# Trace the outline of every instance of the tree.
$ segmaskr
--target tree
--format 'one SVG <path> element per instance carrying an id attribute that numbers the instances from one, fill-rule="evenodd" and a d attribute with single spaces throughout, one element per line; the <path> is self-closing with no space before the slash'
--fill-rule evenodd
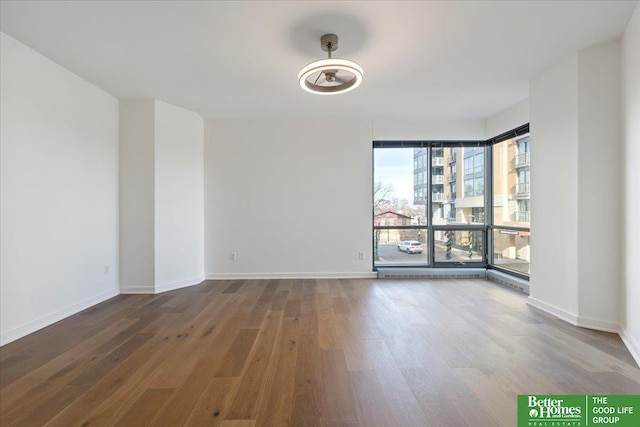
<path id="1" fill-rule="evenodd" d="M 391 198 L 393 194 L 393 186 L 390 184 L 386 184 L 381 181 L 379 181 L 374 184 L 373 195 L 373 208 L 374 214 L 378 214 L 385 210 L 389 209 L 392 203 Z M 374 258 L 377 262 L 379 260 L 378 247 L 380 235 L 380 230 L 375 230 L 374 254 Z"/>
<path id="2" fill-rule="evenodd" d="M 374 213 L 381 213 L 385 209 L 389 208 L 392 203 L 393 187 L 391 184 L 386 184 L 381 181 L 379 181 L 374 184 L 373 195 L 373 207 Z"/>
<path id="3" fill-rule="evenodd" d="M 446 230 L 444 234 L 446 238 L 446 247 L 445 256 L 448 261 L 452 258 L 452 251 L 453 241 L 455 236 L 455 232 L 451 230 L 447 231 Z"/>

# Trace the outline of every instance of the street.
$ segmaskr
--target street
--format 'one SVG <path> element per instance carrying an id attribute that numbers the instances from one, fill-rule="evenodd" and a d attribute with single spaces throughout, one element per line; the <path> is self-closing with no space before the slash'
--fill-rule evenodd
<path id="1" fill-rule="evenodd" d="M 376 265 L 396 265 L 419 264 L 428 264 L 428 249 L 423 245 L 423 252 L 419 254 L 407 254 L 407 253 L 398 251 L 396 244 L 379 244 L 378 251 L 379 259 L 376 263 Z"/>
<path id="2" fill-rule="evenodd" d="M 401 265 L 425 265 L 429 263 L 428 249 L 426 245 L 423 245 L 423 252 L 419 254 L 408 254 L 397 250 L 397 244 L 379 244 L 378 251 L 379 260 L 375 261 L 378 266 Z M 436 244 L 435 250 L 436 262 L 475 262 L 482 261 L 482 257 L 477 252 L 473 252 L 471 259 L 468 255 L 468 251 L 457 248 L 452 248 L 450 259 L 446 259 L 446 247 L 442 244 Z"/>

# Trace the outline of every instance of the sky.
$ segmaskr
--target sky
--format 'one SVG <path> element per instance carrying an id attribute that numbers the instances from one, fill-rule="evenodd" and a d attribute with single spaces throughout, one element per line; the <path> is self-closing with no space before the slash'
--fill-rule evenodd
<path id="1" fill-rule="evenodd" d="M 391 184 L 393 187 L 393 197 L 400 199 L 406 199 L 413 205 L 413 149 L 409 148 L 384 148 L 374 150 L 374 182 L 381 181 L 386 184 Z"/>

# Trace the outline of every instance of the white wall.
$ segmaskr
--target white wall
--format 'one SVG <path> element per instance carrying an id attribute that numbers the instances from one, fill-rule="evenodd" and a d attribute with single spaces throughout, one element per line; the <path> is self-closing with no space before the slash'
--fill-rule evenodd
<path id="1" fill-rule="evenodd" d="M 528 123 L 530 119 L 529 114 L 529 99 L 526 99 L 485 120 L 485 139 L 489 139 Z"/>
<path id="2" fill-rule="evenodd" d="M 441 141 L 452 140 L 456 141 L 467 140 L 485 140 L 484 121 L 480 120 L 458 121 L 413 121 L 391 120 L 377 120 L 372 123 L 372 140 L 437 140 Z"/>
<path id="3" fill-rule="evenodd" d="M 371 123 L 365 121 L 343 122 L 207 121 L 205 136 L 205 270 L 208 278 L 233 277 L 355 277 L 370 276 L 372 270 L 371 213 L 372 159 Z M 230 261 L 230 252 L 237 252 L 237 260 Z M 360 250 L 366 254 L 366 260 L 358 260 Z"/>
<path id="4" fill-rule="evenodd" d="M 531 304 L 551 312 L 577 325 L 609 331 L 618 331 L 620 319 L 620 271 L 622 267 L 620 255 L 620 119 L 620 49 L 618 41 L 584 49 L 544 72 L 531 82 L 530 93 L 532 152 L 532 166 L 543 165 L 542 173 L 534 172 L 531 177 L 532 211 L 531 225 L 532 233 Z"/>
<path id="5" fill-rule="evenodd" d="M 581 321 L 610 330 L 617 330 L 619 325 L 620 289 L 622 263 L 620 256 L 620 132 L 621 121 L 620 68 L 620 43 L 616 41 L 580 50 L 578 58 L 578 108 L 579 120 L 577 161 L 578 165 L 578 254 L 579 314 Z"/>
<path id="6" fill-rule="evenodd" d="M 531 158 L 532 169 L 531 180 L 531 231 L 532 235 L 531 256 L 530 300 L 564 318 L 575 323 L 578 309 L 577 291 L 578 215 L 578 164 L 577 160 L 578 146 L 578 56 L 574 54 L 545 71 L 530 82 L 530 127 L 532 143 Z M 544 173 L 539 173 L 537 165 L 543 165 Z"/>
<path id="7" fill-rule="evenodd" d="M 622 305 L 621 334 L 636 361 L 640 364 L 640 204 L 640 42 L 640 7 L 638 5 L 622 39 L 622 102 L 623 108 L 622 145 L 623 203 L 621 236 L 623 249 L 622 257 L 624 263 L 623 274 Z"/>
<path id="8" fill-rule="evenodd" d="M 10 37 L 2 33 L 0 49 L 0 90 L 2 94 L 0 107 L 1 175 L 1 218 L 0 343 L 5 344 L 81 310 L 118 294 L 118 101 L 114 98 Z"/>
<path id="9" fill-rule="evenodd" d="M 124 293 L 156 293 L 200 283 L 204 277 L 204 220 L 203 167 L 204 121 L 198 114 L 157 100 L 122 100 L 120 104 L 120 145 L 121 155 L 120 184 L 121 226 L 120 231 L 122 272 L 119 290 Z"/>
<path id="10" fill-rule="evenodd" d="M 205 135 L 205 271 L 208 278 L 233 277 L 372 277 L 371 206 L 372 176 L 372 141 L 421 139 L 442 140 L 484 140 L 484 121 L 453 122 L 435 121 L 360 121 L 323 123 L 308 121 L 207 121 Z M 365 252 L 365 261 L 358 258 L 358 252 Z M 238 254 L 235 262 L 229 258 L 232 252 Z"/>
<path id="11" fill-rule="evenodd" d="M 119 134 L 119 151 L 120 155 L 119 180 L 120 215 L 120 289 L 124 292 L 140 292 L 151 293 L 155 292 L 155 194 L 155 157 L 154 153 L 155 131 L 154 127 L 155 115 L 155 102 L 151 100 L 121 100 L 119 110 L 120 123 Z"/>
<path id="12" fill-rule="evenodd" d="M 199 283 L 204 279 L 204 222 L 203 165 L 204 123 L 202 118 L 195 113 L 163 102 L 155 101 L 155 264 L 156 292 Z"/>

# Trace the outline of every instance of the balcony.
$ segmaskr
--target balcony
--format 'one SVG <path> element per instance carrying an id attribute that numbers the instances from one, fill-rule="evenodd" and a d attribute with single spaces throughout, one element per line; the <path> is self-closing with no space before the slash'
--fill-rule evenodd
<path id="1" fill-rule="evenodd" d="M 525 182 L 523 183 L 519 183 L 515 185 L 515 190 L 516 196 L 529 196 L 530 190 L 530 184 L 529 182 Z"/>
<path id="2" fill-rule="evenodd" d="M 450 155 L 446 158 L 448 159 L 448 163 L 452 163 L 456 162 L 456 156 L 454 155 Z"/>
<path id="3" fill-rule="evenodd" d="M 518 211 L 516 212 L 515 213 L 515 221 L 518 222 L 524 222 L 529 223 L 530 221 L 530 212 L 528 211 Z"/>
<path id="4" fill-rule="evenodd" d="M 442 193 L 432 193 L 432 202 L 437 203 L 443 203 L 445 200 L 444 194 Z"/>
<path id="5" fill-rule="evenodd" d="M 526 152 L 515 156 L 515 167 L 518 168 L 525 167 L 530 165 L 530 152 Z"/>
<path id="6" fill-rule="evenodd" d="M 456 180 L 456 176 L 455 174 L 452 174 L 448 175 L 447 181 L 450 183 L 455 182 Z"/>
<path id="7" fill-rule="evenodd" d="M 450 203 L 454 203 L 456 198 L 456 193 L 454 192 L 455 193 L 450 193 L 448 198 L 448 202 Z"/>
<path id="8" fill-rule="evenodd" d="M 444 184 L 444 175 L 433 175 L 432 178 L 432 184 Z"/>
<path id="9" fill-rule="evenodd" d="M 444 157 L 433 157 L 432 160 L 432 166 L 444 166 Z"/>

